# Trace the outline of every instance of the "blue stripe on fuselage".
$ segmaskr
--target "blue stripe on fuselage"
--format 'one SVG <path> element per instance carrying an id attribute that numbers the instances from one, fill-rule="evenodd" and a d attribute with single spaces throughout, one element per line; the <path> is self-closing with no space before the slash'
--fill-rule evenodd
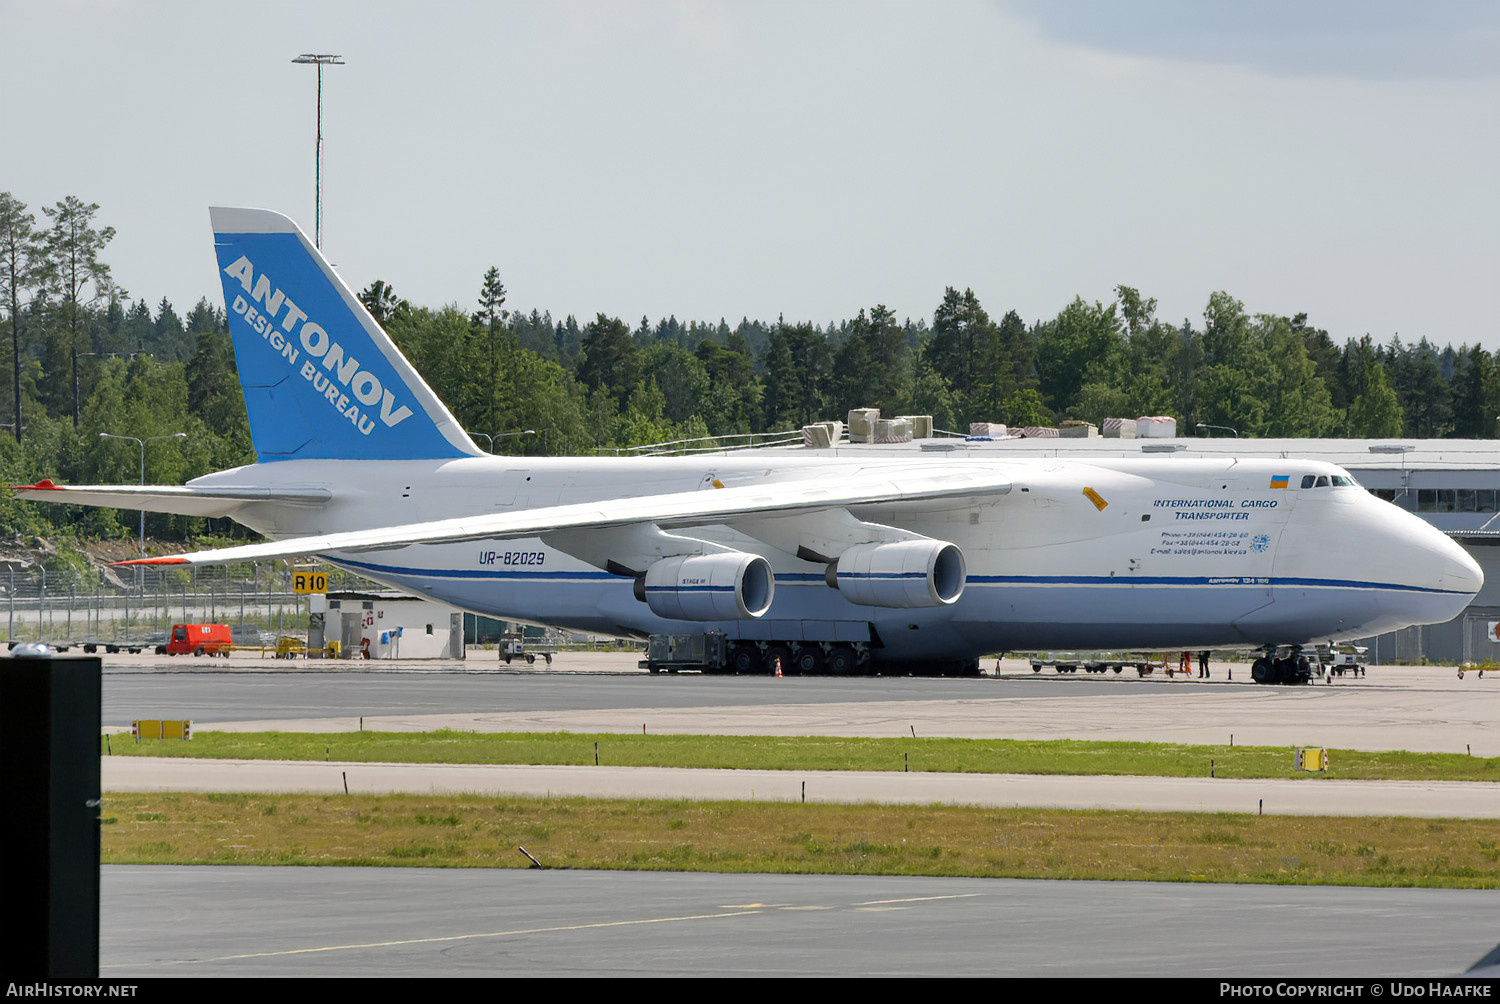
<path id="1" fill-rule="evenodd" d="M 1396 583 L 1324 578 L 1302 578 L 1215 576 L 1136 576 L 1128 578 L 1105 576 L 1032 576 L 970 575 L 967 579 L 968 586 L 1078 586 L 1122 588 L 1153 587 L 1176 588 L 1199 588 L 1203 587 L 1260 589 L 1275 588 L 1367 589 L 1443 595 L 1460 595 L 1463 591 Z M 377 564 L 341 557 L 331 560 L 338 564 L 379 574 L 453 579 L 550 581 L 604 581 L 629 579 L 608 572 L 583 570 L 558 572 L 542 571 L 435 569 Z M 825 584 L 824 575 L 804 573 L 778 573 L 775 577 L 777 584 Z"/>

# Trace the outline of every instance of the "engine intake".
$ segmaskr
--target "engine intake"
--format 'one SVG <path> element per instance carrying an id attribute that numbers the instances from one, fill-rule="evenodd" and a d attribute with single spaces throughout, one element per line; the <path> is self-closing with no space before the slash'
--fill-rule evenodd
<path id="1" fill-rule="evenodd" d="M 770 563 L 762 556 L 735 552 L 663 559 L 651 565 L 642 580 L 643 598 L 653 612 L 665 618 L 703 621 L 757 618 L 769 611 L 774 595 L 775 582 Z"/>
<path id="2" fill-rule="evenodd" d="M 892 608 L 912 608 L 953 604 L 962 594 L 966 580 L 966 565 L 961 551 L 955 544 L 933 540 L 913 540 L 879 544 L 859 544 L 848 548 L 828 570 L 828 582 L 853 603 Z"/>

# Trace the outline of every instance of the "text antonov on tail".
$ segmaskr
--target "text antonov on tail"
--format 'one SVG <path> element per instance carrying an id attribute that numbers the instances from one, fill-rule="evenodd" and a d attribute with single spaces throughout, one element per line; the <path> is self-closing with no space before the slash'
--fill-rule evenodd
<path id="1" fill-rule="evenodd" d="M 232 308 L 285 359 L 289 368 L 295 367 L 300 355 L 297 345 L 290 340 L 293 335 L 308 356 L 298 371 L 330 405 L 367 436 L 376 426 L 361 407 L 379 405 L 379 419 L 388 427 L 394 427 L 413 413 L 406 405 L 395 407 L 395 395 L 383 386 L 378 376 L 360 367 L 359 360 L 347 354 L 341 344 L 331 338 L 323 327 L 311 319 L 262 273 L 256 278 L 253 263 L 243 255 L 222 271 L 239 282 L 250 299 L 236 295 Z M 329 376 L 320 373 L 314 359 L 320 359 Z M 285 311 L 278 331 L 274 321 L 284 307 Z M 259 310 L 250 304 L 252 300 L 261 305 Z"/>

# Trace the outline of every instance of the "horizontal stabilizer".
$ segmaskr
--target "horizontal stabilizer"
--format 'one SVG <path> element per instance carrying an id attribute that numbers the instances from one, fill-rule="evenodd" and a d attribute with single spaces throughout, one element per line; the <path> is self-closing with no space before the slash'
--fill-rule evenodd
<path id="1" fill-rule="evenodd" d="M 193 487 L 113 485 L 61 486 L 46 479 L 35 484 L 11 487 L 18 497 L 30 500 L 142 510 L 183 515 L 209 517 L 231 516 L 248 504 L 268 502 L 308 506 L 323 505 L 331 496 L 331 491 L 321 488 L 268 488 L 255 486 L 200 488 Z"/>
<path id="2" fill-rule="evenodd" d="M 983 498 L 1007 493 L 1012 485 L 1008 475 L 994 469 L 919 471 L 871 468 L 852 475 L 841 475 L 835 483 L 825 478 L 581 503 L 366 530 L 302 537 L 162 558 L 137 559 L 120 564 L 215 564 L 337 552 L 348 553 L 424 544 L 533 537 L 550 531 L 604 529 L 649 522 L 665 530 L 723 523 L 746 517 L 791 516 L 800 512 L 819 512 L 831 508 L 919 504 L 930 501 L 950 502 L 966 497 Z"/>

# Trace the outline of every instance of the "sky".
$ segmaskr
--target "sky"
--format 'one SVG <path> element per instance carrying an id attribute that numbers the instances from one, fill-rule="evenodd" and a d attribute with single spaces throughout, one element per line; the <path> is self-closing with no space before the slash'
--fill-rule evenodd
<path id="1" fill-rule="evenodd" d="M 290 62 L 301 52 L 342 55 L 323 77 L 323 249 L 356 291 L 381 278 L 415 305 L 475 308 L 484 271 L 498 266 L 513 309 L 592 318 L 837 322 L 877 304 L 928 323 L 947 286 L 972 289 L 994 318 L 1013 308 L 1028 322 L 1054 316 L 1075 297 L 1110 303 L 1119 284 L 1156 298 L 1161 319 L 1199 325 L 1210 293 L 1225 289 L 1253 313 L 1302 314 L 1334 337 L 1500 346 L 1494 299 L 1500 268 L 1500 5 L 1486 0 L 1132 0 L 1100 0 L 427 2 L 0 0 L 0 185 L 36 213 L 70 195 L 99 204 L 98 223 L 118 230 L 104 257 L 130 296 L 187 310 L 203 295 L 220 302 L 206 206 L 243 205 L 279 210 L 314 232 L 315 68 Z"/>

